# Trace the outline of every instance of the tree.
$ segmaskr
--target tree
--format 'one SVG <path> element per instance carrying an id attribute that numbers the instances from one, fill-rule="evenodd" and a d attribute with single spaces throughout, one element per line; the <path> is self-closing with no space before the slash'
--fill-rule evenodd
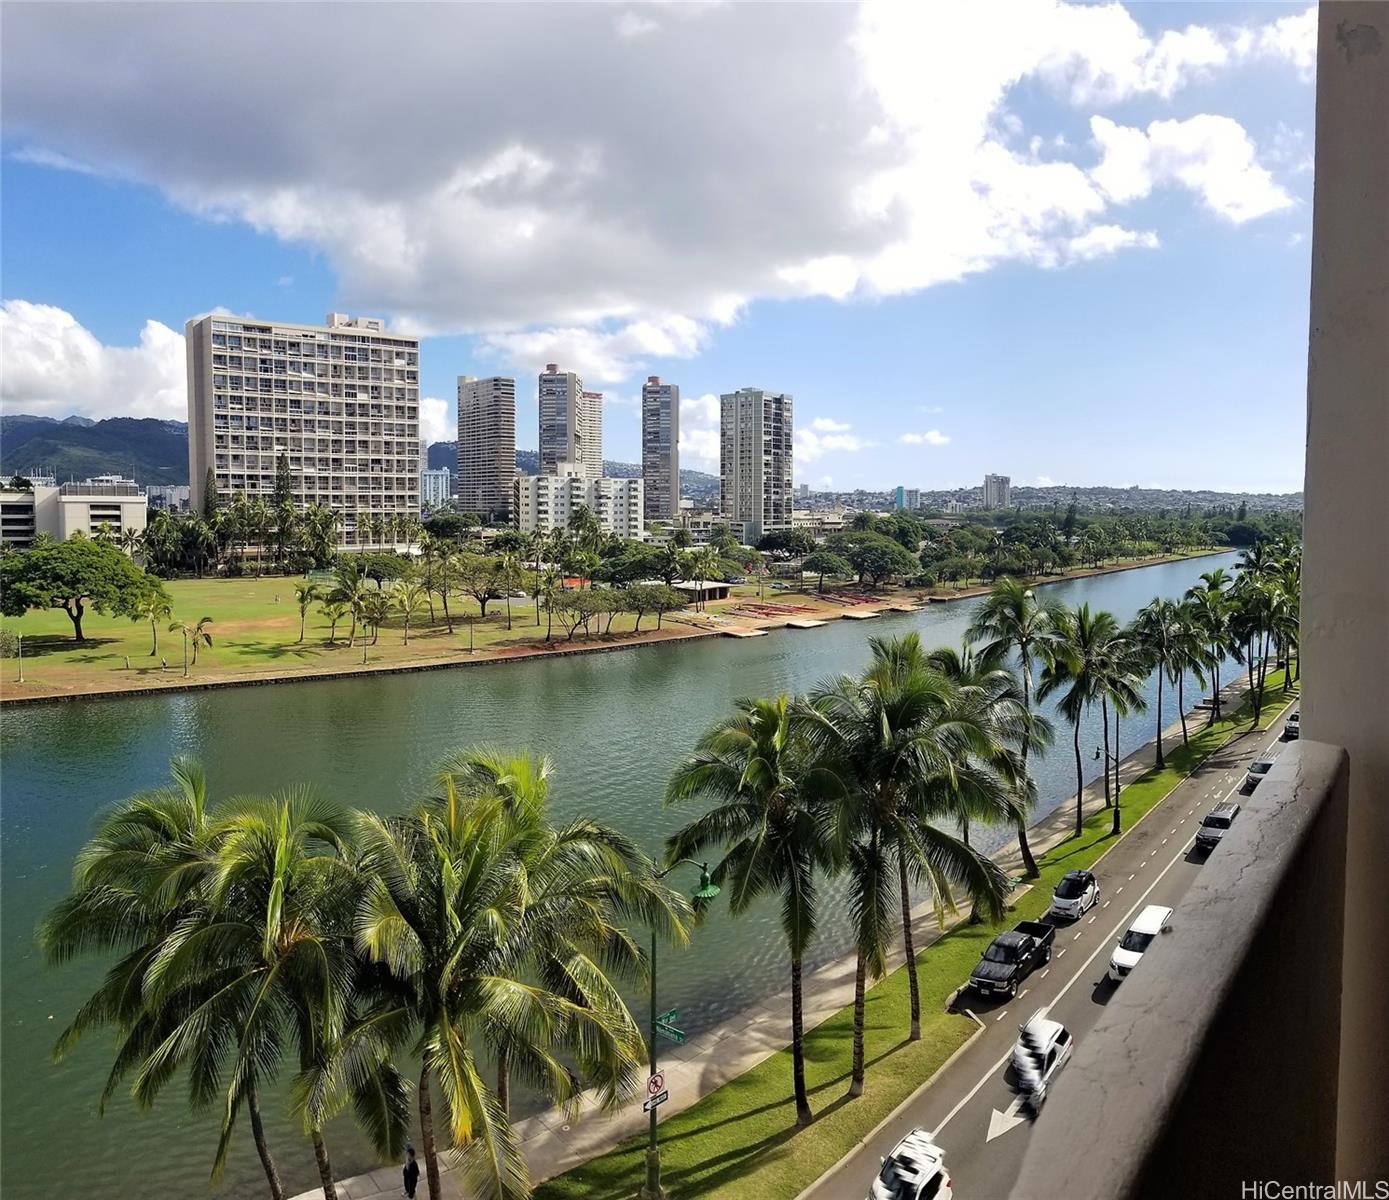
<path id="1" fill-rule="evenodd" d="M 500 562 L 495 558 L 482 554 L 461 551 L 456 557 L 457 578 L 463 591 L 472 596 L 479 605 L 481 619 L 486 620 L 486 604 L 500 587 L 499 574 Z"/>
<path id="2" fill-rule="evenodd" d="M 170 624 L 168 631 L 182 633 L 184 653 L 183 675 L 187 677 L 190 667 L 188 653 L 190 642 L 192 646 L 192 666 L 195 667 L 200 647 L 213 645 L 213 637 L 209 629 L 213 619 L 205 616 L 192 625 L 184 621 L 175 621 Z"/>
<path id="3" fill-rule="evenodd" d="M 301 622 L 300 632 L 298 642 L 302 643 L 305 638 L 306 615 L 309 607 L 320 599 L 320 593 L 317 585 L 309 582 L 298 582 L 294 586 L 296 602 Z"/>
<path id="4" fill-rule="evenodd" d="M 818 575 L 817 591 L 823 592 L 826 575 L 845 576 L 850 574 L 853 568 L 849 561 L 834 551 L 826 549 L 819 549 L 808 555 L 801 563 L 802 571 L 811 571 Z"/>
<path id="5" fill-rule="evenodd" d="M 421 1139 L 431 1197 L 441 1193 L 432 1093 L 437 1083 L 446 1131 L 459 1150 L 465 1191 L 484 1200 L 519 1200 L 530 1193 L 526 1167 L 501 1098 L 484 1080 L 482 1054 L 497 1060 L 499 1080 L 516 1069 L 545 1097 L 572 1111 L 584 1079 L 595 1084 L 603 1107 L 618 1105 L 643 1053 L 644 1042 L 609 973 L 635 976 L 643 963 L 632 939 L 613 922 L 630 916 L 677 939 L 684 937 L 681 902 L 658 883 L 649 861 L 622 835 L 587 820 L 556 829 L 547 820 L 546 764 L 485 750 L 469 752 L 444 765 L 436 792 L 405 816 L 361 816 L 359 829 L 365 890 L 357 917 L 357 948 L 387 973 L 369 1017 L 420 1050 L 423 1063 L 418 1088 Z"/>
<path id="6" fill-rule="evenodd" d="M 28 609 L 61 608 L 72 622 L 75 642 L 83 642 L 82 617 L 89 610 L 105 615 L 133 617 L 140 601 L 148 592 L 152 578 L 114 546 L 76 536 L 63 542 L 40 538 L 29 549 L 0 556 L 0 612 L 8 616 L 21 617 Z"/>
<path id="7" fill-rule="evenodd" d="M 576 633 L 582 628 L 587 638 L 590 622 L 602 609 L 605 602 L 601 596 L 588 589 L 561 589 L 546 601 L 547 612 L 558 621 L 566 632 L 566 641 L 572 641 Z"/>
<path id="8" fill-rule="evenodd" d="M 806 699 L 807 726 L 818 764 L 839 774 L 845 789 L 835 817 L 835 839 L 846 869 L 857 951 L 851 1096 L 861 1095 L 864 1085 L 864 1031 L 867 979 L 884 975 L 892 894 L 899 900 L 911 1004 L 910 1039 L 920 1038 L 920 995 L 910 917 L 912 880 L 929 889 L 938 917 L 954 905 L 951 887 L 959 885 L 992 916 L 1000 915 L 1007 886 L 999 867 L 941 828 L 936 819 L 948 813 L 952 774 L 964 769 L 969 758 L 1002 763 L 1008 752 L 983 714 L 962 704 L 957 688 L 928 664 L 916 634 L 897 639 L 872 639 L 874 660 L 861 679 L 844 676 L 819 684 Z M 1005 787 L 994 791 L 1006 815 L 1018 812 Z"/>
<path id="9" fill-rule="evenodd" d="M 861 583 L 869 579 L 875 587 L 883 580 L 894 575 L 904 576 L 912 574 L 918 566 L 917 558 L 892 538 L 872 531 L 858 529 L 834 534 L 826 540 L 825 547 L 847 559 Z"/>
<path id="10" fill-rule="evenodd" d="M 336 627 L 348 614 L 347 606 L 340 601 L 329 600 L 320 605 L 320 612 L 324 618 L 330 622 L 330 631 L 328 641 L 330 645 L 335 641 Z"/>
<path id="11" fill-rule="evenodd" d="M 235 1032 L 220 1021 L 208 1024 L 201 1038 L 172 1038 L 184 1015 L 196 1012 L 216 996 L 217 982 L 177 963 L 170 974 L 170 950 L 206 921 L 208 887 L 215 855 L 215 824 L 207 806 L 205 773 L 194 760 L 177 758 L 171 763 L 172 785 L 123 800 L 104 815 L 95 833 L 77 856 L 72 891 L 43 920 L 37 938 L 49 963 L 64 963 L 92 951 L 118 954 L 99 986 L 59 1036 L 53 1055 L 61 1060 L 89 1031 L 114 1026 L 119 1040 L 99 1104 L 99 1113 L 131 1072 L 137 1074 L 132 1091 L 139 1106 L 147 1109 L 179 1066 L 186 1064 L 190 1106 L 197 1112 L 219 1097 L 225 1049 Z M 253 1137 L 273 1200 L 283 1200 L 284 1191 L 265 1137 L 259 1104 L 262 1059 L 252 1057 L 242 1064 L 224 1110 L 223 1131 L 214 1166 L 215 1178 L 229 1146 L 231 1123 L 242 1106 L 249 1114 Z M 147 1001 L 161 970 L 163 1002 L 153 1008 Z M 208 1015 L 219 1016 L 225 1011 L 215 1007 Z"/>
<path id="12" fill-rule="evenodd" d="M 707 731 L 667 784 L 665 802 L 668 806 L 701 799 L 713 807 L 666 840 L 667 861 L 699 856 L 708 846 L 721 846 L 724 853 L 712 876 L 729 893 L 731 914 L 740 917 L 763 894 L 779 898 L 782 931 L 790 958 L 792 1079 L 797 1125 L 806 1126 L 813 1120 L 805 1081 L 802 984 L 802 962 L 820 923 L 817 875 L 829 874 L 835 865 L 831 842 L 830 803 L 843 790 L 839 776 L 813 763 L 809 743 L 793 726 L 788 698 L 784 694 L 776 699 L 740 700 L 734 713 Z"/>
<path id="13" fill-rule="evenodd" d="M 147 582 L 147 586 L 132 609 L 130 616 L 131 621 L 147 621 L 150 625 L 152 640 L 151 658 L 157 654 L 157 635 L 159 622 L 169 620 L 172 615 L 171 599 L 160 580 L 150 577 Z"/>
<path id="14" fill-rule="evenodd" d="M 351 617 L 348 647 L 354 646 L 357 627 L 364 616 L 367 603 L 373 588 L 357 563 L 346 558 L 335 573 L 334 581 L 327 595 L 329 601 L 342 604 Z"/>
<path id="15" fill-rule="evenodd" d="M 391 594 L 394 607 L 403 616 L 403 644 L 408 645 L 411 619 L 416 614 L 424 611 L 427 606 L 426 590 L 422 584 L 414 581 L 407 581 L 397 585 Z"/>
<path id="16" fill-rule="evenodd" d="M 1106 723 L 1106 745 L 1108 741 L 1107 730 L 1108 710 L 1112 708 L 1115 716 L 1113 765 L 1114 769 L 1114 793 L 1112 833 L 1116 837 L 1121 831 L 1120 728 L 1121 718 L 1131 712 L 1144 712 L 1147 706 L 1140 689 L 1150 668 L 1146 653 L 1131 627 L 1111 641 L 1102 683 L 1102 715 Z"/>
<path id="17" fill-rule="evenodd" d="M 1187 673 L 1193 674 L 1201 689 L 1207 685 L 1207 672 L 1213 664 L 1199 625 L 1194 604 L 1187 598 L 1175 604 L 1174 609 L 1168 661 L 1169 679 L 1178 689 L 1178 705 L 1184 746 L 1189 746 L 1189 741 L 1184 698 L 1184 683 Z"/>
<path id="18" fill-rule="evenodd" d="M 1114 617 L 1106 611 L 1092 613 L 1088 604 L 1081 604 L 1074 613 L 1053 622 L 1058 636 L 1052 644 L 1038 690 L 1039 700 L 1062 690 L 1059 709 L 1073 729 L 1073 745 L 1077 787 L 1076 796 L 1075 837 L 1083 835 L 1083 769 L 1080 745 L 1080 726 L 1086 712 L 1104 693 L 1112 648 L 1119 631 Z M 1105 763 L 1105 795 L 1108 802 L 1108 767 Z M 1108 752 L 1108 728 L 1106 719 L 1105 747 Z"/>
<path id="19" fill-rule="evenodd" d="M 1056 603 L 1040 604 L 1031 589 L 1011 577 L 996 582 L 969 626 L 967 636 L 972 640 L 985 642 L 981 652 L 989 656 L 1017 655 L 1023 690 L 1024 711 L 1030 715 L 1033 680 L 1033 658 L 1039 653 L 1045 660 L 1056 640 L 1058 624 L 1065 621 L 1064 612 Z M 1025 876 L 1035 879 L 1039 873 L 1028 842 L 1025 817 L 1019 816 L 1016 827 Z M 1032 784 L 1026 769 L 1030 744 L 1025 739 L 1021 748 L 1023 784 L 1030 791 Z"/>
<path id="20" fill-rule="evenodd" d="M 214 469 L 210 466 L 206 470 L 204 485 L 204 493 L 202 503 L 202 518 L 209 523 L 214 519 L 219 507 L 219 501 L 217 485 Z"/>
<path id="21" fill-rule="evenodd" d="M 1132 626 L 1135 643 L 1143 651 L 1157 671 L 1156 721 L 1156 744 L 1155 767 L 1159 770 L 1164 769 L 1165 763 L 1162 741 L 1162 704 L 1164 679 L 1169 677 L 1177 633 L 1177 606 L 1175 602 L 1156 596 L 1149 604 L 1139 611 Z"/>
<path id="22" fill-rule="evenodd" d="M 1227 593 L 1231 580 L 1223 567 L 1201 574 L 1201 583 L 1188 589 L 1185 597 L 1192 605 L 1194 622 L 1208 646 L 1212 673 L 1212 706 L 1208 724 L 1213 724 L 1221 716 L 1221 687 L 1220 664 L 1227 653 L 1233 653 L 1239 662 L 1238 652 L 1231 635 L 1231 602 Z"/>
<path id="23" fill-rule="evenodd" d="M 809 530 L 792 528 L 773 530 L 765 534 L 759 541 L 756 548 L 760 551 L 788 558 L 795 558 L 810 554 L 816 549 L 816 540 Z"/>

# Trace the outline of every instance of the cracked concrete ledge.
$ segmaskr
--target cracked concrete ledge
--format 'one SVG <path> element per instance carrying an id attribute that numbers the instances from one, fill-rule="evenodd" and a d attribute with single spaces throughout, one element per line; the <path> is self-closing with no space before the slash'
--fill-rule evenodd
<path id="1" fill-rule="evenodd" d="M 1287 747 L 1173 913 L 1170 930 L 1147 951 L 1142 969 L 1125 981 L 1063 1075 L 1035 1129 L 1012 1200 L 1238 1194 L 1241 1179 L 1333 1179 L 1348 756 L 1339 748 L 1304 740 Z"/>

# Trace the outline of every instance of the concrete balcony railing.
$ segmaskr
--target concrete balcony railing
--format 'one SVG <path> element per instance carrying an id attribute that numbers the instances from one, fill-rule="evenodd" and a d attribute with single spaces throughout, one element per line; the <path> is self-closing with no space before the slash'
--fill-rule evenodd
<path id="1" fill-rule="evenodd" d="M 1346 900 L 1347 756 L 1340 748 L 1306 741 L 1287 746 L 1172 915 L 1170 929 L 1146 952 L 1141 967 L 1120 988 L 1047 1099 L 1012 1196 L 1014 1200 L 1051 1200 L 1062 1196 L 1102 1200 L 1168 1200 L 1177 1196 L 1248 1197 L 1257 1181 L 1332 1184 L 1336 1176 L 1343 922 Z"/>

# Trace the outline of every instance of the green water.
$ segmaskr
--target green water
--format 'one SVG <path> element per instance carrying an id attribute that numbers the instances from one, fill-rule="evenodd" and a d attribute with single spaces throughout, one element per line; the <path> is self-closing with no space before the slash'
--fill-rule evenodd
<path id="1" fill-rule="evenodd" d="M 153 1111 L 139 1114 L 123 1096 L 99 1119 L 95 1110 L 110 1049 L 95 1037 L 59 1066 L 49 1060 L 53 1039 L 100 974 L 97 962 L 46 969 L 32 943 L 34 924 L 66 890 L 72 858 L 104 804 L 164 781 L 170 756 L 190 752 L 204 760 L 215 797 L 272 789 L 305 780 L 350 806 L 388 810 L 405 807 L 447 749 L 490 741 L 549 753 L 556 765 L 555 802 L 559 817 L 587 813 L 627 830 L 652 852 L 681 819 L 658 802 L 666 776 L 703 728 L 740 696 L 802 690 L 825 676 L 864 665 L 869 636 L 918 629 L 928 644 L 958 644 L 975 602 L 963 601 L 869 622 L 837 622 L 819 629 L 781 631 L 753 640 L 712 639 L 612 653 L 402 675 L 54 705 L 6 713 L 0 735 L 0 1107 L 0 1190 L 7 1200 L 35 1200 L 55 1190 L 86 1197 L 197 1196 L 209 1193 L 208 1171 L 216 1138 L 213 1118 L 189 1115 L 173 1085 Z M 785 985 L 785 962 L 771 909 L 732 922 L 717 911 L 688 952 L 663 958 L 661 1007 L 679 1006 L 683 1027 L 695 1033 Z M 1220 556 L 1056 584 L 1047 593 L 1071 605 L 1086 601 L 1125 620 L 1156 595 L 1176 598 L 1204 571 L 1233 561 Z M 309 1147 L 270 1101 L 266 1122 L 290 1193 L 312 1186 L 316 1178 Z M 1035 765 L 1044 813 L 1074 793 L 1068 738 Z M 242 1130 L 218 1195 L 262 1196 L 266 1188 L 246 1129 Z M 377 1165 L 344 1123 L 329 1134 L 339 1176 Z M 845 930 L 829 920 L 814 952 L 817 962 L 846 950 Z M 1152 735 L 1152 721 L 1143 717 L 1125 726 L 1126 745 Z M 1098 720 L 1081 734 L 1087 748 L 1098 742 Z"/>

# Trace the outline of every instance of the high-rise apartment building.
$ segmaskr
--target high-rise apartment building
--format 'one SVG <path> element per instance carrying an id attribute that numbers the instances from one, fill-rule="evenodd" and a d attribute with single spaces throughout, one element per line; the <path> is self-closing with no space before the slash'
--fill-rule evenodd
<path id="1" fill-rule="evenodd" d="M 1011 501 L 1010 477 L 1001 475 L 985 474 L 983 486 L 983 507 L 987 510 L 1002 509 L 1010 507 Z"/>
<path id="2" fill-rule="evenodd" d="M 920 508 L 921 503 L 920 490 L 898 486 L 895 491 L 895 509 L 900 510 L 913 511 Z"/>
<path id="3" fill-rule="evenodd" d="M 510 521 L 513 511 L 513 483 L 516 473 L 516 426 L 515 379 L 499 377 L 480 378 L 458 376 L 458 505 L 461 511 L 476 514 L 484 520 Z"/>
<path id="4" fill-rule="evenodd" d="M 540 475 L 518 475 L 514 481 L 516 525 L 521 531 L 546 533 L 568 527 L 570 516 L 581 504 L 586 506 L 596 515 L 601 531 L 632 539 L 643 538 L 643 480 L 634 478 L 596 478 L 576 463 L 559 462 L 551 472 Z"/>
<path id="5" fill-rule="evenodd" d="M 423 505 L 437 506 L 446 502 L 450 495 L 450 473 L 447 468 L 423 469 L 420 478 L 420 487 L 421 501 Z"/>
<path id="6" fill-rule="evenodd" d="M 540 469 L 542 473 L 553 473 L 561 462 L 575 463 L 593 478 L 601 478 L 603 473 L 602 428 L 602 393 L 585 391 L 581 379 L 573 372 L 561 372 L 556 364 L 550 362 L 539 376 L 538 387 Z"/>
<path id="7" fill-rule="evenodd" d="M 386 333 L 382 320 L 331 313 L 322 327 L 212 315 L 186 323 L 191 507 L 200 510 L 210 468 L 219 497 L 272 497 L 280 458 L 288 463 L 294 502 L 299 508 L 317 502 L 340 514 L 339 542 L 356 546 L 359 520 L 419 514 L 419 340 Z"/>
<path id="8" fill-rule="evenodd" d="M 662 382 L 659 376 L 650 376 L 642 388 L 642 475 L 644 487 L 645 518 L 649 519 L 672 520 L 677 514 L 679 503 L 679 413 L 680 393 L 678 384 Z"/>
<path id="9" fill-rule="evenodd" d="M 744 541 L 753 545 L 768 531 L 791 528 L 793 480 L 793 396 L 749 387 L 721 396 L 721 482 L 720 513 L 727 521 L 742 523 Z"/>

